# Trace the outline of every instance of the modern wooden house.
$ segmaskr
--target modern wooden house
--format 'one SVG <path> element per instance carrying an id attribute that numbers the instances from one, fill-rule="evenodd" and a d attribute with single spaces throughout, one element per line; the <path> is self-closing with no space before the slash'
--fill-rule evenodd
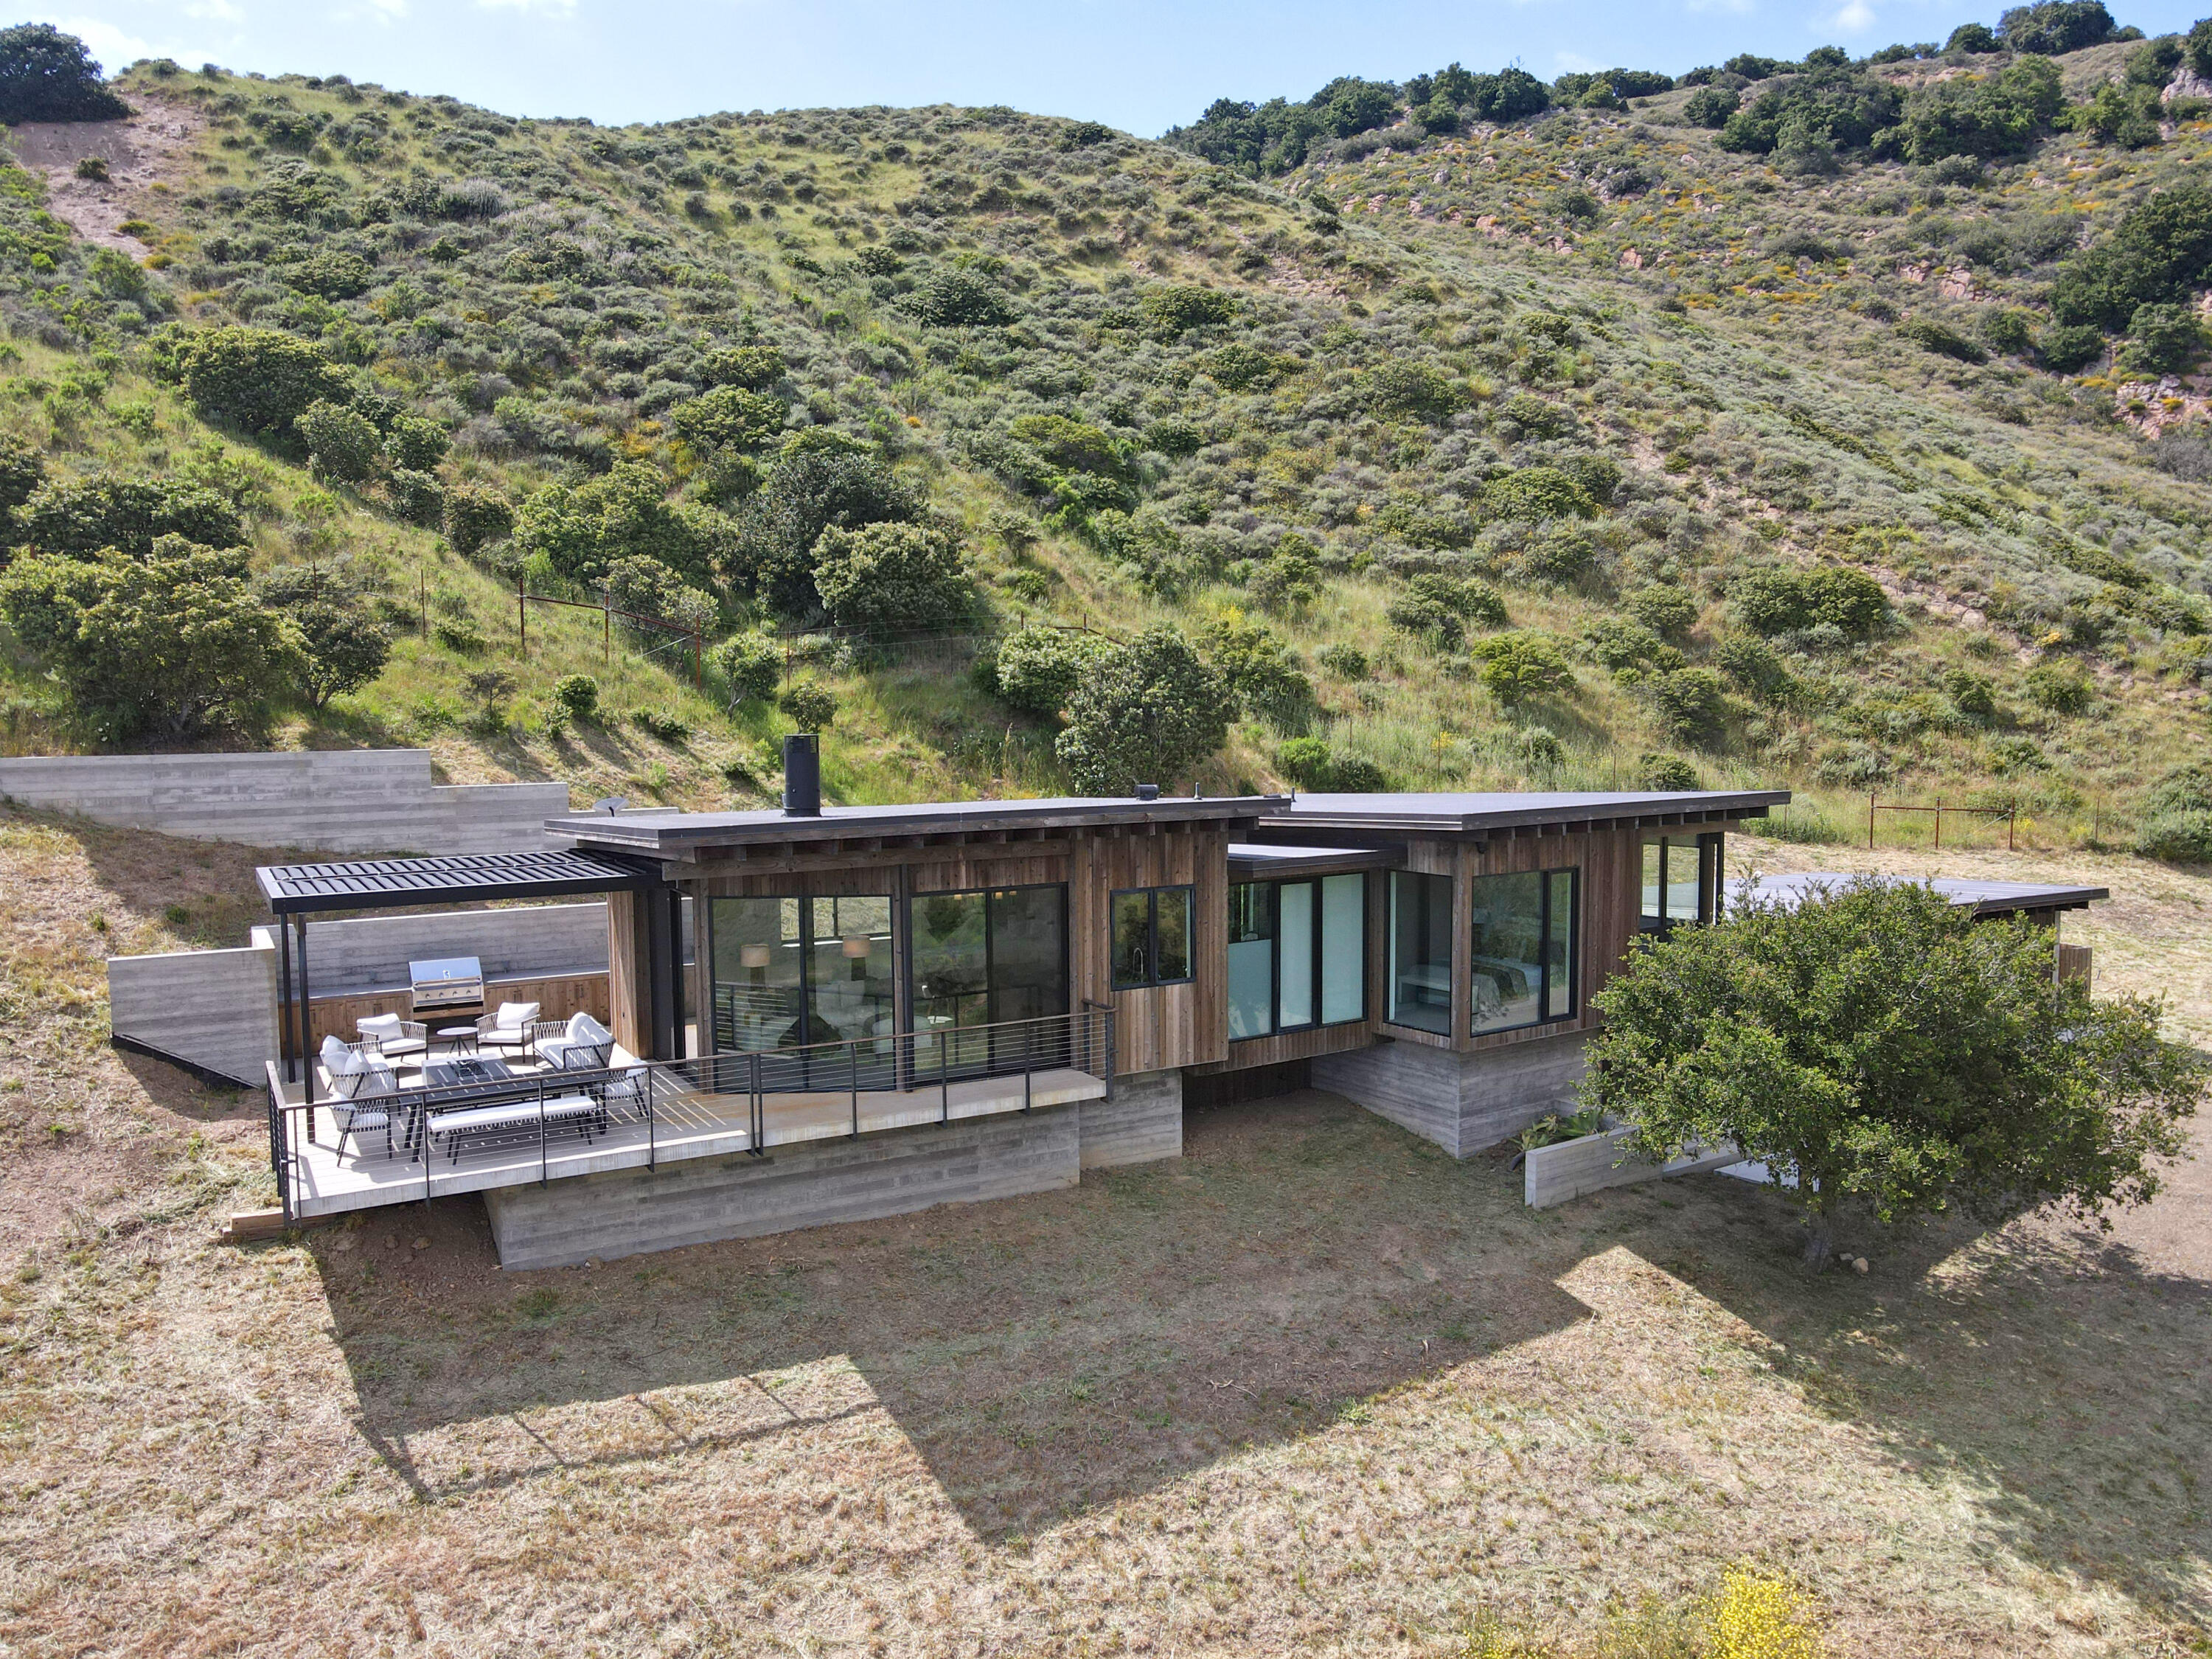
<path id="1" fill-rule="evenodd" d="M 481 1190 L 510 1266 L 546 1265 L 1072 1183 L 1084 1169 L 1179 1155 L 1185 1102 L 1270 1094 L 1308 1083 L 1334 1090 L 1465 1157 L 1554 1108 L 1578 1078 L 1595 994 L 1639 932 L 1707 921 L 1718 908 L 1725 828 L 1788 799 L 1780 792 L 1128 798 L 822 807 L 801 750 L 782 811 L 592 813 L 550 819 L 547 853 L 264 871 L 283 945 L 280 1053 L 270 1062 L 271 1146 L 290 1211 L 301 1215 Z M 498 1059 L 453 1024 L 401 1021 L 400 1042 L 337 1042 L 311 975 L 308 910 L 602 893 L 608 934 L 603 983 L 499 1034 L 492 983 L 478 1020 Z M 459 955 L 469 917 L 455 915 L 439 944 Z"/>

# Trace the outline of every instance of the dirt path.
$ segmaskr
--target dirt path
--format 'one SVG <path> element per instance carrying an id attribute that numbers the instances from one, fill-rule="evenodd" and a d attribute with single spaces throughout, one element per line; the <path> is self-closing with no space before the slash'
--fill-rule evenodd
<path id="1" fill-rule="evenodd" d="M 135 216 L 147 193 L 158 185 L 166 185 L 179 174 L 205 123 L 203 116 L 191 107 L 144 100 L 136 115 L 121 122 L 23 123 L 10 130 L 22 165 L 46 179 L 51 211 L 88 241 L 138 256 L 145 247 L 119 228 Z M 75 172 L 78 161 L 94 156 L 107 161 L 111 177 L 104 183 L 80 179 Z"/>

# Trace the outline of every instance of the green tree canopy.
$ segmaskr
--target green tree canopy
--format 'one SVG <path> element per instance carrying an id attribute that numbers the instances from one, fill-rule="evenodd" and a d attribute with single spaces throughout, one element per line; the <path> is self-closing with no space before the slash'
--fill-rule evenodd
<path id="1" fill-rule="evenodd" d="M 731 580 L 787 616 L 806 617 L 818 611 L 822 599 L 815 586 L 812 553 L 817 539 L 830 527 L 852 528 L 874 523 L 919 521 L 927 507 L 926 491 L 902 480 L 873 453 L 803 450 L 780 463 L 737 514 L 737 536 L 726 571 Z"/>
<path id="2" fill-rule="evenodd" d="M 992 661 L 990 688 L 1013 708 L 1043 719 L 1055 717 L 1067 706 L 1085 670 L 1110 647 L 1104 637 L 1060 628 L 1031 627 L 1018 630 L 1000 641 Z"/>
<path id="3" fill-rule="evenodd" d="M 2160 1184 L 2154 1164 L 2182 1151 L 2181 1121 L 2194 1111 L 2203 1075 L 2197 1058 L 2159 1039 L 2157 1004 L 2135 998 L 2091 1000 L 2080 981 L 2055 981 L 2048 930 L 1978 921 L 1925 886 L 1864 884 L 1810 896 L 1796 908 L 1753 901 L 1723 924 L 1639 941 L 1624 972 L 1594 999 L 1606 1022 L 1592 1042 L 1584 1101 L 1635 1124 L 1639 1151 L 1662 1158 L 1693 1144 L 1734 1143 L 1807 1212 L 1809 1262 L 1825 1261 L 1842 1206 L 1856 1203 L 1885 1224 L 1957 1208 L 1980 1218 L 2055 1202 L 2085 1215 L 2149 1199 Z"/>
<path id="4" fill-rule="evenodd" d="M 289 435 L 298 418 L 319 399 L 343 404 L 351 399 L 343 374 L 311 344 L 277 331 L 228 325 L 187 334 L 174 349 L 174 361 L 187 393 L 203 415 L 261 435 Z"/>
<path id="5" fill-rule="evenodd" d="M 602 582 L 617 560 L 648 557 L 672 569 L 686 583 L 704 588 L 728 557 L 735 541 L 728 520 L 717 512 L 668 498 L 668 481 L 654 466 L 628 461 L 583 483 L 553 483 L 530 499 L 516 515 L 514 538 L 524 556 L 543 556 L 555 572 L 574 581 Z"/>
<path id="6" fill-rule="evenodd" d="M 823 606 L 833 621 L 881 638 L 906 629 L 923 629 L 957 619 L 970 611 L 974 597 L 956 539 L 933 524 L 881 522 L 849 528 L 833 526 L 823 530 L 814 544 L 814 581 Z"/>
<path id="7" fill-rule="evenodd" d="M 1092 795 L 1129 795 L 1139 783 L 1160 783 L 1164 788 L 1186 784 L 1226 739 L 1230 696 L 1219 678 L 1177 631 L 1162 625 L 1103 654 L 1085 670 L 1067 706 L 1068 725 L 1058 738 L 1057 751 L 1079 790 Z"/>
<path id="8" fill-rule="evenodd" d="M 296 634 L 277 613 L 259 603 L 247 585 L 243 550 L 207 549 L 165 536 L 143 560 L 112 552 L 91 558 L 44 555 L 20 560 L 0 579 L 0 609 L 24 646 L 41 659 L 65 690 L 75 713 L 106 740 L 191 738 L 210 732 L 253 727 L 267 706 L 295 683 L 300 660 Z"/>
<path id="9" fill-rule="evenodd" d="M 786 406 L 775 398 L 738 385 L 723 385 L 669 410 L 666 418 L 669 425 L 695 448 L 753 453 L 784 429 Z"/>
<path id="10" fill-rule="evenodd" d="M 43 23 L 24 23 L 0 30 L 0 122 L 10 125 L 28 121 L 95 121 L 126 118 L 131 108 L 103 82 L 100 64 L 92 59 L 82 40 Z"/>
<path id="11" fill-rule="evenodd" d="M 246 540 L 241 518 L 230 503 L 210 489 L 173 478 L 126 479 L 103 471 L 80 480 L 54 480 L 36 489 L 16 514 L 19 538 L 40 552 L 83 556 L 111 547 L 137 557 L 148 557 L 160 537 L 174 534 L 199 545 L 223 548 L 242 544 Z"/>

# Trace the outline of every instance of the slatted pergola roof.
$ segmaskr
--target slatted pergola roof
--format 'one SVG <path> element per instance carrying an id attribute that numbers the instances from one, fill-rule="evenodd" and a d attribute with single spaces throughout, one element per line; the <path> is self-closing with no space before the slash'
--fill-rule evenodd
<path id="1" fill-rule="evenodd" d="M 259 867 L 256 877 L 273 913 L 281 915 L 325 911 L 396 908 L 433 903 L 529 899 L 659 887 L 659 876 L 638 866 L 587 851 L 550 850 L 375 860 Z"/>

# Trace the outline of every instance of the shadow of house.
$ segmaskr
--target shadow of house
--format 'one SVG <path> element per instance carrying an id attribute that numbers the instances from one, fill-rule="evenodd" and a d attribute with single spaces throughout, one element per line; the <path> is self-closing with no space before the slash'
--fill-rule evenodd
<path id="1" fill-rule="evenodd" d="M 1774 1195 L 1714 1174 L 1648 1188 L 1609 1191 L 1567 1211 L 1682 1280 L 1768 1339 L 1767 1360 L 1814 1410 L 1867 1436 L 1904 1474 L 1970 1490 L 1976 1522 L 2004 1547 L 2063 1577 L 2098 1580 L 2145 1606 L 2202 1623 L 2212 1618 L 2212 1518 L 2205 1490 L 2212 1437 L 2212 1282 L 2153 1266 L 2140 1251 L 2088 1227 L 2033 1217 L 1988 1230 L 1962 1221 L 1902 1231 L 1885 1240 L 1873 1273 L 1807 1276 L 1797 1260 L 1802 1239 L 1794 1210 Z"/>
<path id="2" fill-rule="evenodd" d="M 1510 1183 L 1486 1164 L 1464 1165 L 1334 1097 L 1309 1095 L 1194 1114 L 1182 1163 L 1094 1174 L 1075 1190 L 684 1251 L 586 1273 L 498 1276 L 482 1212 L 459 1200 L 408 1214 L 434 1236 L 430 1250 L 337 1250 L 337 1236 L 311 1234 L 358 1398 L 360 1431 L 424 1498 L 513 1482 L 556 1467 L 621 1466 L 696 1447 L 738 1445 L 783 1435 L 856 1433 L 872 1419 L 908 1444 L 977 1536 L 998 1541 L 1146 1491 L 1241 1448 L 1316 1431 L 1371 1396 L 1578 1321 L 1588 1310 L 1528 1261 L 1544 1226 L 1527 1220 Z M 482 1281 L 484 1293 L 424 1300 L 406 1277 L 430 1260 Z"/>

